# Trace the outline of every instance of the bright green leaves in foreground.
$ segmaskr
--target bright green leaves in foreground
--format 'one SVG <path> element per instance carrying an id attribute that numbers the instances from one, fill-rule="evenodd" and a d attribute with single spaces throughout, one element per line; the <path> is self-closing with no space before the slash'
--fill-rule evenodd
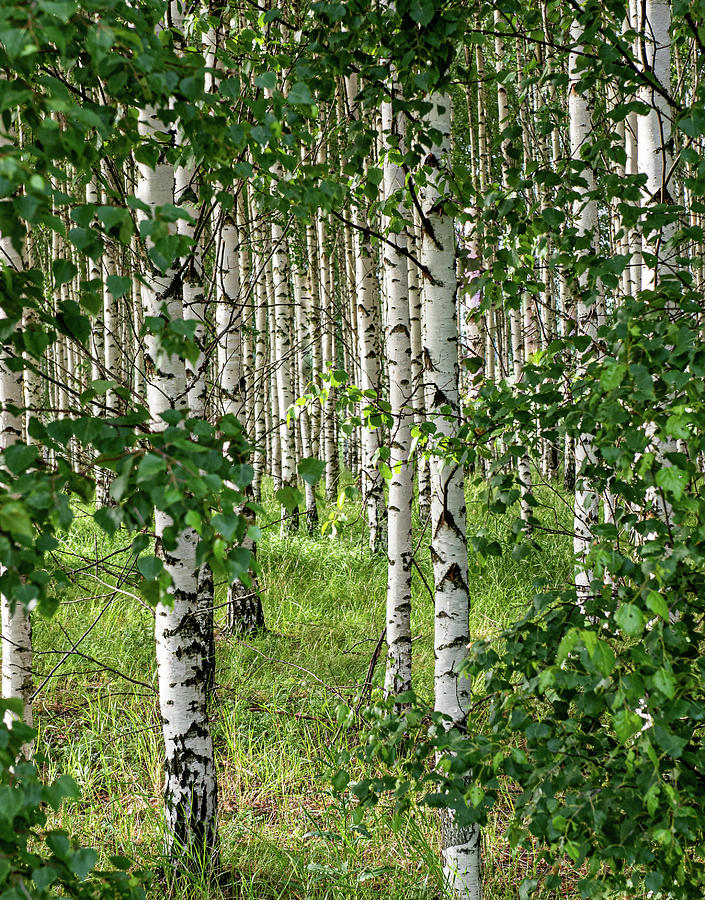
<path id="1" fill-rule="evenodd" d="M 70 493 L 87 502 L 93 499 L 94 483 L 87 475 L 74 473 L 65 458 L 72 437 L 95 454 L 97 465 L 115 474 L 109 490 L 114 504 L 95 510 L 94 520 L 109 535 L 123 526 L 136 534 L 132 548 L 137 557 L 147 549 L 155 509 L 168 516 L 172 523 L 163 530 L 163 550 L 172 550 L 184 528 L 193 529 L 197 540 L 197 562 L 209 564 L 217 576 L 231 581 L 248 576 L 252 554 L 240 546 L 247 531 L 247 520 L 241 510 L 249 505 L 245 492 L 252 479 L 248 445 L 236 417 L 224 416 L 216 427 L 173 410 L 165 414 L 167 428 L 150 435 L 132 429 L 149 421 L 145 410 L 108 421 L 85 416 L 43 424 L 33 419 L 33 437 L 54 454 L 54 462 L 48 463 L 38 456 L 37 447 L 18 443 L 8 448 L 0 458 L 0 591 L 13 602 L 51 614 L 66 580 L 46 554 L 57 547 L 55 532 L 68 528 L 73 518 Z M 166 598 L 170 583 L 159 559 L 147 556 L 140 558 L 137 566 L 144 579 L 142 590 L 147 600 L 153 603 Z"/>
<path id="2" fill-rule="evenodd" d="M 96 870 L 97 854 L 94 849 L 77 846 L 63 830 L 46 830 L 48 807 L 57 811 L 66 799 L 75 800 L 79 797 L 78 787 L 69 776 L 62 776 L 48 786 L 41 781 L 35 763 L 21 760 L 22 744 L 34 738 L 35 732 L 15 718 L 9 726 L 1 719 L 6 713 L 15 714 L 20 712 L 19 702 L 2 700 L 0 704 L 0 899 L 5 900 L 44 900 L 61 894 L 87 900 L 144 900 L 144 889 L 149 873 L 130 870 L 130 862 L 122 857 L 111 858 L 112 870 Z"/>

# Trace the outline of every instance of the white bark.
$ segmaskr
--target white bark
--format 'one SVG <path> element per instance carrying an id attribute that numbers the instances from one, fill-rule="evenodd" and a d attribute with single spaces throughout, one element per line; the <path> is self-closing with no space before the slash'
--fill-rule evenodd
<path id="1" fill-rule="evenodd" d="M 216 270 L 216 329 L 218 338 L 217 359 L 217 369 L 223 413 L 241 414 L 242 408 L 241 396 L 242 360 L 240 349 L 240 338 L 242 326 L 242 304 L 238 250 L 239 238 L 237 226 L 232 213 L 225 214 L 220 232 Z"/>
<path id="2" fill-rule="evenodd" d="M 513 369 L 513 378 L 515 385 L 521 381 L 523 369 L 525 348 L 522 338 L 522 309 L 513 308 L 509 310 L 509 319 Z M 524 522 L 528 522 L 531 512 L 531 506 L 527 499 L 531 492 L 531 473 L 528 453 L 524 452 L 516 461 L 517 473 L 519 478 L 521 495 L 520 500 L 521 517 Z M 517 435 L 517 440 L 523 440 L 523 435 Z"/>
<path id="3" fill-rule="evenodd" d="M 643 206 L 672 203 L 673 188 L 669 181 L 672 174 L 672 152 L 671 147 L 672 113 L 668 99 L 653 87 L 645 86 L 640 89 L 639 99 L 650 107 L 648 114 L 638 116 L 638 153 L 639 171 L 647 177 Z M 639 23 L 639 39 L 641 43 L 641 57 L 660 86 L 668 93 L 671 85 L 671 11 L 670 0 L 643 0 L 641 11 L 643 17 Z M 641 286 L 643 290 L 655 290 L 668 272 L 674 252 L 669 245 L 675 231 L 675 223 L 668 223 L 655 232 L 643 235 L 642 246 Z M 652 440 L 652 446 L 662 466 L 671 465 L 665 454 L 677 450 L 676 440 L 658 438 Z M 671 520 L 671 505 L 662 498 L 660 491 L 651 490 L 648 495 L 659 518 L 667 523 Z M 665 312 L 672 316 L 675 311 L 670 302 Z M 655 424 L 650 424 L 649 432 L 655 431 Z"/>
<path id="4" fill-rule="evenodd" d="M 370 238 L 361 231 L 356 231 L 355 273 L 358 350 L 361 390 L 374 393 L 380 399 L 381 377 L 378 340 L 380 331 L 378 289 Z M 378 551 L 382 538 L 384 493 L 382 481 L 376 462 L 380 445 L 381 429 L 363 425 L 361 453 L 361 487 L 369 533 L 369 545 L 372 552 Z M 363 226 L 363 217 L 360 210 L 356 208 L 354 212 L 354 221 L 357 226 Z M 364 403 L 376 402 L 371 398 Z"/>
<path id="5" fill-rule="evenodd" d="M 200 607 L 202 569 L 196 563 L 197 535 L 189 529 L 181 533 L 174 548 L 163 548 L 161 538 L 171 521 L 164 513 L 155 510 L 155 529 L 159 551 L 173 584 L 171 605 L 160 603 L 156 609 L 155 631 L 160 707 L 165 748 L 165 797 L 167 850 L 173 860 L 185 865 L 193 854 L 214 859 L 217 854 L 217 785 L 213 749 L 208 718 L 208 693 L 213 664 L 212 625 L 209 612 Z M 154 430 L 166 427 L 160 414 L 171 408 L 186 410 L 189 402 L 186 367 L 183 359 L 164 353 L 157 337 L 147 334 L 145 355 L 148 403 Z M 169 319 L 182 318 L 183 310 L 177 270 L 173 269 L 165 273 L 150 270 L 142 287 L 142 300 L 145 316 L 160 316 L 164 306 Z M 174 201 L 174 169 L 162 158 L 153 170 L 141 163 L 139 171 L 138 197 L 151 209 Z M 164 127 L 151 109 L 141 113 L 140 128 L 145 135 L 164 131 Z"/>
<path id="6" fill-rule="evenodd" d="M 443 203 L 450 163 L 450 100 L 449 96 L 434 94 L 430 99 L 433 105 L 426 122 L 442 136 L 440 144 L 433 147 L 426 160 L 429 174 L 420 198 L 425 220 L 422 224 L 421 261 L 431 275 L 424 282 L 424 349 L 427 416 L 434 410 L 439 450 L 452 439 L 459 423 L 455 247 L 454 220 L 444 212 Z M 450 717 L 450 724 L 462 728 L 466 723 L 470 699 L 470 679 L 459 674 L 468 654 L 469 630 L 469 603 L 466 534 L 466 509 L 462 467 L 435 454 L 431 458 L 431 552 L 434 568 L 435 600 L 435 709 Z M 455 895 L 462 900 L 480 900 L 482 892 L 479 827 L 460 828 L 451 810 L 446 810 L 443 818 L 442 847 L 444 873 Z"/>
<path id="7" fill-rule="evenodd" d="M 336 368 L 335 349 L 335 307 L 333 295 L 333 280 L 331 276 L 331 270 L 326 221 L 320 213 L 317 219 L 318 237 L 318 261 L 321 320 L 321 356 L 322 366 Z M 338 449 L 336 427 L 336 414 L 335 391 L 329 386 L 324 402 L 321 429 L 322 447 L 326 464 L 325 477 L 326 498 L 330 501 L 335 501 L 337 494 L 339 472 Z"/>
<path id="8" fill-rule="evenodd" d="M 276 219 L 272 225 L 272 241 L 273 247 L 272 268 L 274 295 L 274 347 L 276 363 L 276 383 L 279 412 L 278 428 L 281 451 L 281 477 L 283 487 L 296 487 L 297 478 L 294 430 L 287 421 L 288 412 L 294 401 L 291 332 L 291 299 L 289 283 L 289 264 L 286 238 L 280 223 Z M 282 533 L 296 531 L 299 523 L 299 514 L 298 507 L 290 513 L 282 506 Z"/>
<path id="9" fill-rule="evenodd" d="M 307 268 L 299 264 L 295 268 L 294 278 L 296 329 L 298 349 L 297 356 L 297 372 L 299 384 L 299 392 L 303 393 L 311 379 L 311 367 L 309 358 L 315 339 L 312 329 L 311 281 Z M 298 418 L 301 434 L 301 457 L 306 458 L 312 456 L 310 404 L 306 404 L 300 410 Z M 318 525 L 318 516 L 314 486 L 305 481 L 306 528 L 309 534 L 314 534 Z"/>
<path id="10" fill-rule="evenodd" d="M 576 484 L 574 515 L 574 553 L 576 561 L 575 583 L 579 604 L 583 605 L 590 591 L 592 573 L 586 566 L 585 560 L 591 545 L 593 529 L 598 520 L 599 502 L 598 494 L 591 490 L 582 471 L 592 458 L 592 435 L 582 433 L 574 444 Z M 586 93 L 579 90 L 582 66 L 582 29 L 580 23 L 574 19 L 571 24 L 571 42 L 573 46 L 569 55 L 569 112 L 571 157 L 575 160 L 581 160 L 581 152 L 589 141 L 592 129 L 590 100 Z M 589 196 L 595 185 L 593 172 L 589 164 L 585 162 L 580 173 L 585 184 L 576 188 L 580 196 L 575 202 L 574 218 L 580 236 L 591 235 L 593 243 L 597 233 L 597 205 L 594 197 Z M 597 305 L 587 303 L 588 280 L 585 272 L 580 279 L 576 309 L 578 332 L 594 339 L 597 333 Z"/>
<path id="11" fill-rule="evenodd" d="M 256 501 L 260 499 L 262 478 L 264 471 L 264 451 L 266 440 L 265 398 L 266 392 L 266 351 L 268 314 L 266 284 L 262 254 L 252 256 L 256 261 L 255 284 L 255 324 L 256 334 L 254 348 L 254 360 L 255 384 L 253 384 L 254 398 L 254 427 L 255 449 L 253 464 L 254 473 L 253 486 Z"/>
<path id="12" fill-rule="evenodd" d="M 182 287 L 183 319 L 195 323 L 194 339 L 200 350 L 197 360 L 186 362 L 187 389 L 190 415 L 195 418 L 205 418 L 207 399 L 206 359 L 204 351 L 206 332 L 203 265 L 200 243 L 197 239 L 191 246 L 191 252 L 188 258 L 182 260 Z M 174 174 L 174 202 L 185 212 L 189 214 L 190 220 L 180 218 L 177 222 L 177 232 L 194 240 L 195 228 L 199 213 L 197 198 L 198 186 L 194 170 L 188 166 L 178 166 Z"/>
<path id="13" fill-rule="evenodd" d="M 420 273 L 416 263 L 411 257 L 408 261 L 408 286 L 410 319 L 412 403 L 414 412 L 414 425 L 420 427 L 425 420 L 425 396 L 423 362 L 423 334 L 422 289 Z M 426 454 L 418 453 L 416 459 L 416 466 L 418 497 L 418 509 L 420 525 L 425 528 L 430 516 L 431 495 L 429 462 Z M 414 222 L 409 237 L 409 250 L 414 258 L 418 258 L 419 248 L 418 230 Z"/>
<path id="14" fill-rule="evenodd" d="M 388 506 L 388 569 L 387 592 L 387 661 L 384 691 L 390 696 L 411 689 L 411 560 L 412 556 L 411 517 L 413 497 L 413 472 L 409 460 L 413 414 L 411 402 L 411 356 L 407 261 L 403 252 L 406 248 L 406 233 L 396 234 L 390 234 L 391 245 L 385 243 L 382 250 L 386 303 L 386 328 L 385 333 L 389 383 L 389 401 L 394 419 L 390 439 L 392 477 L 389 483 Z M 405 185 L 403 171 L 389 160 L 384 161 L 384 191 L 386 200 Z M 382 132 L 387 143 L 401 138 L 400 121 L 393 118 L 391 102 L 382 105 Z"/>
<path id="15" fill-rule="evenodd" d="M 244 252 L 242 244 L 243 233 L 240 222 L 230 213 L 225 216 L 221 229 L 216 268 L 216 326 L 218 338 L 218 377 L 223 415 L 236 415 L 243 426 L 246 408 L 243 392 L 247 390 L 243 364 L 243 344 L 242 340 L 243 310 L 247 308 L 248 285 L 242 259 Z M 227 629 L 234 633 L 252 633 L 265 626 L 261 601 L 254 576 L 249 586 L 237 579 L 228 586 L 227 616 Z M 243 546 L 254 553 L 255 545 L 251 538 L 247 537 L 243 541 Z M 248 514 L 243 506 L 239 514 Z"/>
<path id="16" fill-rule="evenodd" d="M 317 327 L 312 329 L 312 376 L 320 378 L 323 368 L 321 323 L 323 315 L 321 304 L 321 295 L 320 276 L 318 265 L 317 234 L 312 222 L 307 222 L 306 229 L 306 251 L 309 271 L 311 279 L 311 321 L 316 323 Z M 321 431 L 322 413 L 321 403 L 313 403 L 311 410 L 311 447 L 313 456 L 317 457 L 321 454 L 322 438 Z"/>
<path id="17" fill-rule="evenodd" d="M 672 189 L 669 183 L 672 165 L 671 135 L 672 127 L 672 113 L 667 99 L 653 87 L 645 86 L 640 89 L 639 99 L 650 107 L 649 114 L 638 116 L 638 164 L 639 172 L 646 175 L 644 206 L 672 202 Z M 671 15 L 670 0 L 644 0 L 642 5 L 643 19 L 640 23 L 641 55 L 653 76 L 666 92 L 670 91 L 671 46 L 670 33 Z M 669 224 L 655 233 L 643 236 L 642 248 L 644 253 L 656 257 L 655 262 L 642 261 L 641 273 L 642 289 L 654 289 L 661 275 L 661 271 L 670 262 L 670 253 L 667 245 L 675 230 L 675 224 Z"/>
<path id="18" fill-rule="evenodd" d="M 1 614 L 2 654 L 1 677 L 3 698 L 19 698 L 23 703 L 23 721 L 32 727 L 33 722 L 31 698 L 33 691 L 32 668 L 32 633 L 30 616 L 20 604 L 12 608 L 10 597 L 2 596 L 0 600 Z M 0 449 L 4 449 L 23 438 L 23 417 L 10 411 L 7 406 L 14 406 L 21 410 L 24 404 L 24 379 L 22 371 L 12 372 L 4 363 L 0 363 Z M 17 250 L 8 236 L 0 234 L 0 274 L 4 268 L 21 271 L 26 263 L 22 253 Z M 9 142 L 8 138 L 0 136 L 0 146 Z M 13 717 L 7 714 L 5 721 L 9 725 Z M 0 308 L 0 319 L 7 315 Z"/>
<path id="19" fill-rule="evenodd" d="M 33 723 L 31 696 L 33 692 L 32 665 L 32 631 L 30 615 L 20 604 L 15 604 L 13 610 L 10 598 L 3 595 L 0 599 L 2 626 L 2 698 L 19 698 L 23 703 L 23 721 L 31 727 Z M 8 409 L 8 405 L 23 408 L 23 371 L 11 372 L 4 364 L 0 364 L 0 443 L 1 451 L 22 438 L 22 414 L 16 415 Z M 3 259 L 13 256 L 13 251 L 5 239 L 0 238 Z M 5 718 L 6 724 L 11 724 L 12 715 L 8 713 Z M 16 262 L 21 263 L 19 257 Z"/>

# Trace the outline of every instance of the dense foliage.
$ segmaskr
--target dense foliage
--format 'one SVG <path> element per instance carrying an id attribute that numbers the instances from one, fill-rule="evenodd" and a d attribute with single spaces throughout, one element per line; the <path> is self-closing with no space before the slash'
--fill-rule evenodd
<path id="1" fill-rule="evenodd" d="M 466 360 L 468 392 L 457 437 L 435 439 L 445 408 L 414 429 L 418 451 L 468 468 L 486 488 L 487 512 L 505 514 L 522 496 L 530 508 L 538 502 L 517 476 L 514 463 L 546 442 L 590 440 L 577 489 L 602 497 L 602 520 L 591 525 L 587 590 L 537 584 L 533 608 L 497 641 L 475 643 L 468 668 L 489 714 L 487 729 L 460 733 L 417 704 L 399 719 L 382 705 L 364 756 L 400 764 L 402 773 L 352 786 L 364 803 L 390 788 L 404 805 L 412 781 L 423 784 L 428 804 L 454 809 L 461 823 L 482 822 L 508 781 L 518 788 L 508 834 L 516 847 L 538 839 L 551 866 L 565 854 L 583 869 L 581 896 L 701 897 L 705 883 L 703 786 L 705 509 L 702 463 L 705 453 L 705 352 L 702 346 L 702 285 L 696 277 L 703 240 L 705 85 L 701 77 L 705 9 L 699 1 L 673 3 L 672 44 L 688 62 L 672 90 L 657 79 L 623 0 L 461 5 L 418 0 L 386 4 L 315 2 L 308 9 L 249 9 L 208 65 L 200 47 L 207 30 L 220 22 L 219 8 L 191 11 L 184 32 L 164 26 L 164 2 L 0 1 L 1 100 L 0 231 L 24 265 L 2 267 L 0 337 L 8 370 L 38 373 L 42 355 L 64 334 L 86 346 L 103 299 L 90 271 L 109 245 L 137 254 L 134 278 L 144 282 L 174 270 L 185 277 L 196 243 L 172 226 L 193 218 L 183 203 L 149 207 L 108 183 L 106 203 L 86 202 L 84 189 L 97 167 L 188 165 L 199 171 L 199 202 L 233 210 L 232 186 L 245 180 L 267 211 L 291 223 L 323 210 L 347 222 L 353 208 L 389 218 L 386 235 L 370 229 L 381 244 L 404 229 L 430 172 L 429 93 L 457 87 L 477 73 L 465 51 L 499 37 L 515 42 L 492 76 L 518 110 L 531 90 L 539 93 L 534 126 L 546 151 L 550 134 L 567 126 L 560 92 L 592 93 L 594 130 L 577 155 L 526 157 L 520 115 L 497 125 L 484 180 L 476 178 L 460 140 L 438 204 L 464 228 L 470 222 L 478 252 L 472 286 L 480 297 L 475 316 L 561 289 L 563 328 L 525 364 L 519 378 L 486 379 L 482 360 Z M 152 605 L 167 598 L 171 582 L 158 552 L 147 553 L 156 508 L 170 519 L 159 549 L 170 551 L 186 527 L 197 533 L 198 561 L 232 583 L 255 569 L 244 539 L 257 540 L 248 440 L 237 417 L 226 415 L 212 423 L 172 408 L 157 428 L 142 400 L 124 391 L 122 415 L 98 416 L 91 404 L 120 385 L 100 378 L 71 400 L 70 415 L 49 422 L 31 415 L 26 439 L 4 449 L 0 474 L 0 590 L 12 603 L 51 614 L 65 584 L 48 556 L 72 518 L 70 495 L 92 498 L 92 466 L 111 472 L 110 505 L 95 510 L 95 525 L 109 535 L 128 527 L 145 597 Z M 42 787 L 31 762 L 15 762 L 27 734 L 18 721 L 0 730 L 0 886 L 4 900 L 19 898 L 18 877 L 31 878 L 39 898 L 57 883 L 75 897 L 141 896 L 142 875 L 91 873 L 96 858 L 56 831 L 44 835 L 41 805 L 74 795 L 68 780 Z M 631 115 L 646 116 L 655 95 L 668 106 L 674 130 L 660 149 L 670 162 L 666 189 L 646 197 L 647 175 L 625 172 L 624 129 Z M 395 110 L 407 118 L 407 137 L 385 153 L 406 172 L 404 190 L 382 200 L 382 167 L 363 167 L 378 130 L 372 111 L 391 94 Z M 335 101 L 338 77 L 352 72 L 358 77 L 361 115 L 351 116 L 338 140 L 339 172 L 317 158 L 321 110 Z M 201 350 L 195 321 L 171 320 L 167 308 L 143 322 L 166 356 L 197 362 Z M 353 424 L 394 424 L 383 396 L 338 391 L 339 409 L 370 400 Z M 542 551 L 542 523 L 531 515 L 516 519 L 512 552 L 516 560 Z M 54 232 L 69 243 L 80 262 L 56 257 L 48 274 L 37 259 Z M 468 537 L 476 570 L 501 548 L 483 531 Z M 653 272 L 640 291 L 624 295 L 621 277 L 634 264 Z M 645 242 L 640 263 L 613 247 L 628 230 Z M 578 74 L 566 71 L 572 17 L 580 32 Z M 332 366 L 331 381 L 312 386 L 309 400 L 347 383 L 349 376 Z M 112 274 L 106 284 L 115 298 L 128 294 L 133 278 Z M 91 461 L 78 474 L 68 462 L 69 447 L 78 443 Z M 298 468 L 303 482 L 316 483 L 323 466 L 309 457 Z M 596 204 L 595 233 L 580 226 L 581 207 Z M 74 300 L 50 294 L 78 276 L 81 289 Z M 304 495 L 285 485 L 278 498 L 292 511 Z M 139 126 L 141 109 L 165 127 L 147 135 Z M 410 757 L 407 732 L 420 724 L 424 729 Z M 40 835 L 51 857 L 28 845 L 29 834 Z M 594 310 L 595 329 L 580 327 L 587 311 Z M 377 467 L 391 479 L 383 448 Z"/>

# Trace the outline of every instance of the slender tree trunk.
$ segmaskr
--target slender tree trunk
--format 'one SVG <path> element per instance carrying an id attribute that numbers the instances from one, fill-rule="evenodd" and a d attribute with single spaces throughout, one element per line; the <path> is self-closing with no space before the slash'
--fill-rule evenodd
<path id="1" fill-rule="evenodd" d="M 640 89 L 639 99 L 649 107 L 649 113 L 638 117 L 638 153 L 639 171 L 646 175 L 645 195 L 643 205 L 646 209 L 653 204 L 673 204 L 674 184 L 669 180 L 672 176 L 672 112 L 668 100 L 653 87 L 645 86 Z M 641 11 L 643 18 L 639 25 L 640 55 L 652 75 L 668 96 L 671 86 L 671 0 L 642 0 Z M 665 224 L 655 232 L 642 234 L 641 288 L 655 291 L 674 266 L 675 252 L 670 243 L 676 230 L 675 222 Z M 648 427 L 652 433 L 652 448 L 661 466 L 666 467 L 672 465 L 667 454 L 677 451 L 677 443 L 672 437 L 653 436 L 656 429 L 655 423 Z M 659 490 L 651 490 L 648 495 L 660 520 L 671 524 L 671 506 Z M 668 302 L 665 313 L 672 318 L 678 311 L 674 303 Z"/>
<path id="2" fill-rule="evenodd" d="M 360 388 L 375 395 L 367 402 L 376 403 L 381 397 L 381 377 L 378 338 L 380 332 L 378 287 L 371 244 L 368 236 L 358 232 L 355 258 L 358 326 L 357 331 L 361 375 Z M 362 492 L 369 532 L 369 546 L 373 553 L 378 550 L 382 541 L 382 531 L 384 524 L 384 496 L 383 485 L 376 460 L 380 445 L 381 429 L 368 424 L 363 428 L 362 437 L 361 480 Z M 362 225 L 362 215 L 357 208 L 354 213 L 354 220 L 358 225 Z"/>
<path id="3" fill-rule="evenodd" d="M 576 485 L 574 513 L 574 552 L 577 566 L 575 580 L 579 603 L 583 605 L 590 591 L 592 572 L 587 568 L 585 560 L 591 546 L 593 530 L 598 518 L 599 499 L 596 493 L 590 489 L 584 469 L 592 460 L 592 435 L 582 433 L 575 443 L 575 463 Z M 569 58 L 569 110 L 571 155 L 574 160 L 581 160 L 581 153 L 589 142 L 592 130 L 591 107 L 588 96 L 577 87 L 580 79 L 582 51 L 582 28 L 578 20 L 574 19 L 571 25 L 571 42 L 573 46 Z M 575 188 L 580 196 L 575 202 L 574 216 L 579 235 L 593 245 L 597 230 L 597 203 L 590 194 L 594 189 L 594 175 L 589 164 L 585 163 L 581 174 L 586 186 Z M 580 333 L 595 339 L 597 332 L 597 306 L 586 298 L 589 294 L 587 272 L 581 276 L 577 308 L 577 327 Z"/>
<path id="4" fill-rule="evenodd" d="M 156 609 L 155 630 L 160 709 L 165 747 L 165 798 L 167 851 L 176 866 L 186 866 L 192 857 L 205 857 L 211 862 L 217 859 L 217 782 L 208 714 L 208 691 L 212 660 L 212 643 L 205 637 L 204 618 L 210 613 L 199 606 L 199 580 L 201 567 L 196 562 L 196 536 L 190 529 L 180 533 L 174 546 L 163 546 L 162 537 L 172 521 L 164 514 L 155 510 L 157 549 L 172 580 L 171 604 L 160 603 Z M 163 351 L 156 336 L 147 334 L 145 360 L 148 373 L 147 396 L 153 429 L 165 428 L 161 415 L 167 409 L 188 409 L 187 375 L 184 360 Z M 183 318 L 181 287 L 177 269 L 164 273 L 153 270 L 148 273 L 142 286 L 142 300 L 145 316 L 161 316 L 163 306 L 172 320 Z M 141 164 L 138 198 L 152 211 L 158 206 L 174 202 L 174 168 L 162 158 L 153 169 Z M 141 113 L 140 126 L 144 134 L 164 133 L 165 129 L 152 110 L 146 109 Z"/>
<path id="5" fill-rule="evenodd" d="M 323 215 L 319 213 L 318 220 L 318 261 L 321 319 L 321 337 L 322 363 L 324 367 L 330 366 L 336 369 L 335 350 L 335 337 L 336 319 L 328 244 L 326 222 Z M 329 383 L 327 394 L 324 401 L 321 432 L 324 458 L 326 464 L 325 477 L 326 498 L 330 501 L 336 500 L 339 477 L 339 465 L 336 429 L 336 407 L 335 392 Z"/>
<path id="6" fill-rule="evenodd" d="M 287 420 L 289 410 L 294 401 L 291 332 L 290 328 L 291 308 L 291 299 L 289 281 L 289 263 L 287 251 L 287 242 L 281 225 L 276 218 L 272 225 L 274 304 L 274 342 L 276 361 L 276 381 L 279 411 L 279 441 L 281 449 L 281 457 L 282 487 L 295 488 L 297 479 L 294 429 Z M 299 511 L 297 507 L 289 513 L 282 505 L 282 533 L 296 532 L 299 524 Z"/>
<path id="7" fill-rule="evenodd" d="M 391 244 L 385 244 L 382 251 L 386 302 L 386 350 L 389 378 L 389 401 L 394 422 L 390 439 L 390 477 L 388 502 L 387 658 L 385 692 L 389 695 L 395 695 L 411 689 L 411 562 L 412 552 L 411 519 L 413 496 L 413 470 L 409 460 L 411 445 L 411 425 L 413 418 L 411 372 L 411 355 L 407 260 L 403 254 L 406 247 L 406 232 L 390 236 Z M 400 118 L 393 118 L 391 102 L 382 105 L 382 131 L 388 147 L 398 145 L 403 139 Z M 404 186 L 403 171 L 387 159 L 384 164 L 384 191 L 386 201 Z"/>
<path id="8" fill-rule="evenodd" d="M 255 449 L 253 461 L 254 476 L 253 481 L 254 498 L 259 502 L 261 498 L 261 486 L 265 463 L 264 456 L 267 430 L 265 410 L 265 400 L 267 380 L 266 368 L 267 332 L 268 315 L 266 285 L 263 257 L 261 253 L 252 255 L 256 265 L 255 280 L 255 340 L 254 371 L 255 377 L 253 386 L 254 398 L 254 427 Z"/>
<path id="9" fill-rule="evenodd" d="M 312 331 L 311 312 L 311 282 L 308 274 L 301 265 L 297 265 L 294 274 L 296 328 L 298 349 L 297 356 L 299 390 L 302 394 L 311 379 L 311 367 L 308 360 L 315 338 Z M 299 420 L 301 432 L 302 458 L 312 457 L 311 427 L 312 429 L 310 406 L 307 404 L 300 409 Z M 306 527 L 308 533 L 313 534 L 318 528 L 318 513 L 314 486 L 305 481 Z"/>
<path id="10" fill-rule="evenodd" d="M 19 698 L 23 703 L 23 721 L 32 727 L 33 721 L 31 698 L 33 691 L 32 667 L 33 663 L 32 642 L 32 629 L 30 616 L 19 603 L 13 609 L 10 598 L 3 595 L 0 599 L 2 636 L 2 698 Z M 22 414 L 15 414 L 8 407 L 15 407 L 20 410 L 25 404 L 25 396 L 23 371 L 13 372 L 3 359 L 0 363 L 0 449 L 4 450 L 14 443 L 23 439 L 24 426 Z M 9 236 L 0 234 L 0 274 L 4 267 L 18 272 L 25 268 L 26 261 L 13 244 Z M 12 355 L 7 348 L 2 348 L 4 357 Z M 5 312 L 0 308 L 0 319 L 6 318 Z M 9 140 L 0 136 L 0 146 Z M 8 713 L 5 723 L 10 724 L 11 717 Z M 32 747 L 26 747 L 28 753 Z"/>
<path id="11" fill-rule="evenodd" d="M 218 335 L 218 370 L 222 401 L 223 413 L 237 416 L 242 425 L 244 416 L 245 404 L 243 396 L 243 384 L 247 384 L 243 370 L 243 344 L 242 340 L 243 310 L 247 305 L 247 284 L 243 283 L 240 256 L 244 252 L 242 240 L 243 232 L 230 213 L 223 220 L 216 270 L 217 288 L 216 323 Z M 232 633 L 254 633 L 264 627 L 264 614 L 256 580 L 253 575 L 248 585 L 237 579 L 228 586 L 226 614 L 228 630 Z M 247 537 L 243 540 L 243 546 L 254 554 L 256 550 L 255 545 L 251 538 Z M 249 515 L 245 509 L 240 508 L 240 515 Z"/>
<path id="12" fill-rule="evenodd" d="M 32 704 L 33 684 L 32 671 L 33 659 L 31 618 L 20 603 L 16 603 L 13 610 L 10 598 L 3 595 L 0 599 L 2 630 L 2 698 L 19 698 L 23 703 L 23 720 L 29 727 L 33 725 Z M 8 407 L 23 408 L 23 371 L 12 372 L 5 363 L 0 363 L 0 400 L 2 404 L 0 411 L 0 449 L 4 450 L 22 438 L 23 426 L 22 415 L 13 413 Z M 8 240 L 0 237 L 0 254 L 5 264 L 8 259 L 21 262 Z M 10 724 L 12 717 L 8 712 L 5 719 L 6 723 Z M 5 318 L 5 314 L 0 312 L 0 318 Z M 26 747 L 28 753 L 32 747 Z"/>
<path id="13" fill-rule="evenodd" d="M 427 415 L 434 409 L 439 451 L 431 456 L 432 520 L 431 553 L 434 570 L 435 600 L 435 709 L 449 717 L 448 725 L 465 728 L 470 700 L 470 680 L 460 672 L 468 654 L 469 632 L 469 601 L 463 466 L 443 457 L 459 425 L 455 245 L 453 217 L 445 213 L 443 202 L 446 171 L 450 164 L 450 97 L 437 94 L 431 96 L 432 109 L 427 115 L 427 124 L 442 136 L 427 158 L 430 171 L 420 199 L 424 215 L 421 238 L 421 261 L 432 276 L 424 281 L 424 350 Z M 480 900 L 482 894 L 479 827 L 460 827 L 452 811 L 445 810 L 442 823 L 442 849 L 444 873 L 456 896 L 462 900 Z"/>

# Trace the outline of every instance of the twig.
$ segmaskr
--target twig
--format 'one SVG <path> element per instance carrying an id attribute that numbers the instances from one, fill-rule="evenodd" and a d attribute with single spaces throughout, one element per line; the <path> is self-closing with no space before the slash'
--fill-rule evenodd
<path id="1" fill-rule="evenodd" d="M 373 652 L 368 668 L 365 682 L 363 684 L 357 704 L 355 708 L 355 713 L 359 714 L 361 708 L 371 695 L 372 681 L 377 663 L 386 638 L 387 629 L 385 625 L 382 631 Z"/>

